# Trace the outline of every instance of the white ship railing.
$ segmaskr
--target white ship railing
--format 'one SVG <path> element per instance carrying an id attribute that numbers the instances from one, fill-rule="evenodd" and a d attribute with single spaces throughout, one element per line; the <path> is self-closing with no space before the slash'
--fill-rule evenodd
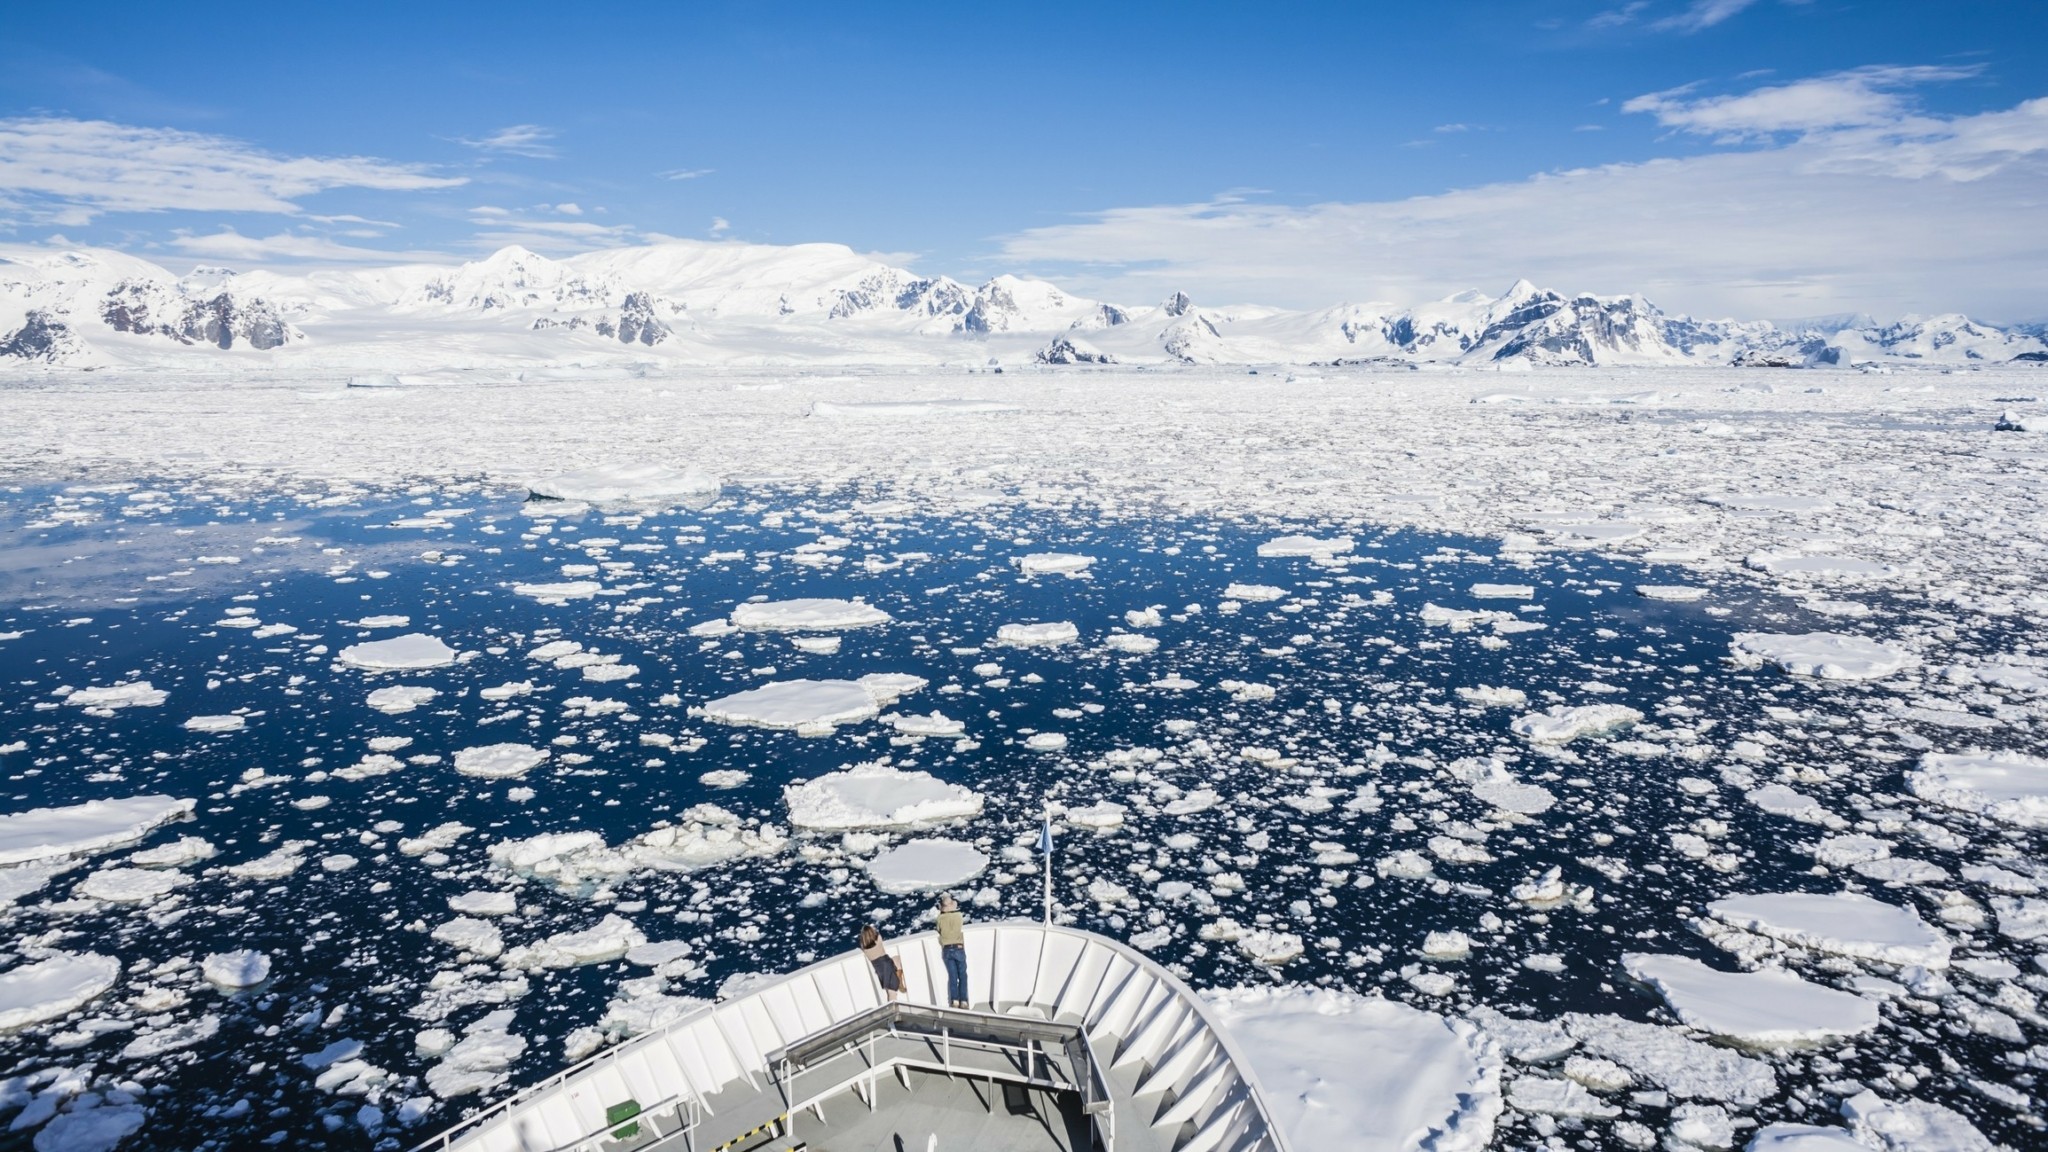
<path id="1" fill-rule="evenodd" d="M 1256 1077 L 1193 991 L 1152 959 L 1116 940 L 1065 927 L 1007 921 L 966 927 L 970 1001 L 993 1012 L 1079 1025 L 1105 1072 L 1129 1076 L 1132 1101 L 1151 1100 L 1149 1123 L 1173 1152 L 1292 1152 L 1270 1117 Z M 870 966 L 856 950 L 814 964 L 614 1047 L 525 1089 L 419 1146 L 414 1152 L 600 1152 L 647 1143 L 640 1136 L 618 1143 L 610 1135 L 626 1125 L 607 1110 L 635 1102 L 663 1143 L 678 1134 L 692 1148 L 712 1147 L 735 1135 L 707 1103 L 743 1081 L 754 1093 L 775 1090 L 773 1055 L 887 1004 Z M 899 959 L 912 1002 L 945 1003 L 946 975 L 935 933 L 922 933 L 888 942 Z M 714 1126 L 717 1142 L 698 1138 Z"/>

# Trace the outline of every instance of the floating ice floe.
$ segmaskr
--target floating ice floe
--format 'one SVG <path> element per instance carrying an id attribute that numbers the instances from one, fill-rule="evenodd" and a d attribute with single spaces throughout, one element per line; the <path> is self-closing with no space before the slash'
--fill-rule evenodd
<path id="1" fill-rule="evenodd" d="M 1745 564 L 1750 568 L 1776 575 L 1864 580 L 1897 576 L 1896 567 L 1869 560 L 1832 554 L 1807 554 L 1795 552 L 1764 551 L 1752 554 L 1745 559 Z"/>
<path id="2" fill-rule="evenodd" d="M 18 965 L 0 974 L 0 1034 L 61 1018 L 110 990 L 119 978 L 122 964 L 115 958 L 94 953 L 78 954 L 59 952 L 39 960 Z"/>
<path id="3" fill-rule="evenodd" d="M 241 715 L 202 715 L 188 718 L 183 725 L 186 730 L 210 734 L 225 734 L 245 730 L 247 720 Z"/>
<path id="4" fill-rule="evenodd" d="M 775 682 L 713 700 L 692 709 L 690 714 L 724 724 L 794 731 L 805 735 L 826 734 L 837 726 L 858 723 L 878 716 L 882 703 L 862 681 L 837 679 L 797 679 Z"/>
<path id="5" fill-rule="evenodd" d="M 1708 589 L 1694 586 L 1676 585 L 1637 585 L 1636 590 L 1639 596 L 1648 599 L 1682 603 L 1695 602 L 1705 598 L 1709 594 Z"/>
<path id="6" fill-rule="evenodd" d="M 2016 941 L 2027 942 L 2048 939 L 2048 900 L 2025 897 L 1995 896 L 1990 900 L 2000 934 Z"/>
<path id="7" fill-rule="evenodd" d="M 964 722 L 950 719 L 936 710 L 926 715 L 908 715 L 892 713 L 879 718 L 885 722 L 889 723 L 895 731 L 904 735 L 927 737 L 956 737 L 964 734 L 966 726 Z"/>
<path id="8" fill-rule="evenodd" d="M 1034 553 L 1012 558 L 1011 562 L 1025 575 L 1052 574 L 1076 576 L 1086 572 L 1095 562 L 1095 557 L 1080 554 L 1048 552 L 1044 553 Z"/>
<path id="9" fill-rule="evenodd" d="M 1460 699 L 1468 703 L 1484 707 L 1518 707 L 1526 704 L 1528 698 L 1523 690 L 1482 685 L 1471 687 L 1460 687 L 1455 690 Z"/>
<path id="10" fill-rule="evenodd" d="M 1675 1029 L 1611 1016 L 1573 1013 L 1562 1018 L 1567 1034 L 1585 1053 L 1609 1060 L 1681 1099 L 1752 1104 L 1776 1095 L 1779 1087 L 1772 1064 L 1687 1037 Z"/>
<path id="11" fill-rule="evenodd" d="M 1746 1147 L 1745 1152 L 1872 1152 L 1871 1147 L 1856 1139 L 1847 1129 L 1795 1123 L 1778 1122 L 1759 1128 Z"/>
<path id="12" fill-rule="evenodd" d="M 168 696 L 167 691 L 155 689 L 149 681 L 145 680 L 98 687 L 89 687 L 72 691 L 63 698 L 66 704 L 91 710 L 110 711 L 130 707 L 153 707 L 162 705 Z"/>
<path id="13" fill-rule="evenodd" d="M 1355 546 L 1353 538 L 1346 536 L 1325 539 L 1303 535 L 1288 535 L 1274 538 L 1257 546 L 1257 554 L 1262 557 L 1302 557 L 1325 558 L 1352 552 Z"/>
<path id="14" fill-rule="evenodd" d="M 1510 726 L 1513 732 L 1537 744 L 1563 744 L 1585 736 L 1598 735 L 1637 723 L 1644 717 L 1638 710 L 1623 705 L 1593 704 L 1576 706 L 1554 705 L 1543 712 L 1527 714 L 1516 719 Z"/>
<path id="15" fill-rule="evenodd" d="M 1962 1115 L 1939 1104 L 1911 1099 L 1888 1101 L 1868 1089 L 1842 1101 L 1841 1111 L 1862 1146 L 1882 1152 L 1998 1152 L 2001 1146 L 1993 1144 Z"/>
<path id="16" fill-rule="evenodd" d="M 1227 599 L 1253 603 L 1277 601 L 1286 597 L 1288 593 L 1287 589 L 1271 585 L 1236 583 L 1232 583 L 1225 588 L 1224 595 Z"/>
<path id="17" fill-rule="evenodd" d="M 132 853 L 128 862 L 137 867 L 156 868 L 179 867 L 211 858 L 217 854 L 217 848 L 205 839 L 193 836 L 183 836 L 172 842 Z"/>
<path id="18" fill-rule="evenodd" d="M 1466 1020 L 1446 1018 L 1393 1001 L 1341 991 L 1297 988 L 1242 988 L 1204 993 L 1212 1016 L 1264 1089 L 1271 1116 L 1296 1149 L 1357 1149 L 1390 1152 L 1427 1148 L 1434 1152 L 1478 1152 L 1489 1144 L 1503 1107 L 1501 1084 L 1503 1062 L 1498 1044 Z"/>
<path id="19" fill-rule="evenodd" d="M 504 943 L 501 930 L 488 921 L 465 915 L 460 915 L 435 927 L 430 935 L 436 941 L 483 960 L 496 959 L 504 952 Z"/>
<path id="20" fill-rule="evenodd" d="M 983 873 L 990 862 L 990 857 L 969 843 L 941 838 L 930 838 L 910 841 L 882 853 L 866 863 L 873 884 L 884 893 L 903 894 L 934 891 L 959 887 Z"/>
<path id="21" fill-rule="evenodd" d="M 926 772 L 901 770 L 882 763 L 868 763 L 784 787 L 783 794 L 792 826 L 813 830 L 838 830 L 916 827 L 977 816 L 983 811 L 984 797 L 971 789 L 942 781 Z"/>
<path id="22" fill-rule="evenodd" d="M 149 903 L 191 883 L 191 878 L 177 871 L 114 866 L 102 868 L 90 874 L 78 884 L 75 890 L 78 895 L 108 903 Z"/>
<path id="23" fill-rule="evenodd" d="M 1499 810 L 1527 815 L 1537 815 L 1549 810 L 1556 802 L 1556 796 L 1543 786 L 1519 781 L 1509 770 L 1505 762 L 1496 757 L 1485 760 L 1466 758 L 1449 765 L 1451 773 L 1467 783 L 1475 798 Z"/>
<path id="24" fill-rule="evenodd" d="M 591 599 L 604 590 L 603 583 L 589 580 L 574 580 L 558 582 L 516 583 L 511 587 L 515 594 L 530 597 L 544 604 L 556 605 L 575 600 Z"/>
<path id="25" fill-rule="evenodd" d="M 1529 600 L 1535 596 L 1535 587 L 1528 585 L 1505 584 L 1499 583 L 1476 583 L 1471 587 L 1470 594 L 1476 599 L 1496 599 Z"/>
<path id="26" fill-rule="evenodd" d="M 1913 654 L 1857 636 L 1822 632 L 1791 634 L 1738 632 L 1731 643 L 1733 658 L 1740 665 L 1759 668 L 1765 663 L 1775 663 L 1790 674 L 1840 680 L 1878 679 L 1917 667 L 1920 661 Z"/>
<path id="27" fill-rule="evenodd" d="M 454 754 L 454 767 L 457 772 L 463 775 L 488 779 L 518 778 L 549 759 L 550 750 L 517 743 L 499 743 L 461 749 Z"/>
<path id="28" fill-rule="evenodd" d="M 731 613 L 731 624 L 746 631 L 833 631 L 862 628 L 889 624 L 892 618 L 887 612 L 857 600 L 826 598 L 802 598 L 788 600 L 741 604 Z"/>
<path id="29" fill-rule="evenodd" d="M 429 1090 L 442 1099 L 491 1090 L 504 1083 L 511 1067 L 526 1051 L 526 1040 L 509 1031 L 514 1015 L 512 1009 L 501 1009 L 490 1013 L 466 1027 L 460 1042 L 438 1028 L 431 1030 L 452 1043 L 431 1045 L 441 1053 L 441 1060 L 424 1075 Z M 423 1032 L 419 1037 L 425 1049 L 429 1033 Z"/>
<path id="30" fill-rule="evenodd" d="M 1908 786 L 1920 798 L 1951 808 L 1974 813 L 2007 824 L 2029 828 L 2048 828 L 2048 759 L 2011 751 L 1971 752 L 1956 754 L 1924 753 L 1918 768 L 1907 772 Z"/>
<path id="31" fill-rule="evenodd" d="M 248 950 L 236 950 L 206 956 L 201 963 L 201 973 L 206 980 L 217 987 L 230 990 L 246 989 L 264 983 L 269 977 L 272 965 L 269 957 L 260 951 Z"/>
<path id="32" fill-rule="evenodd" d="M 679 470 L 656 464 L 618 465 L 596 466 L 528 481 L 527 486 L 533 497 L 602 505 L 633 505 L 675 502 L 692 503 L 717 497 L 723 488 L 719 477 L 696 469 Z"/>
<path id="33" fill-rule="evenodd" d="M 1632 954 L 1623 956 L 1623 967 L 1630 977 L 1655 989 L 1684 1024 L 1749 1046 L 1764 1047 L 1803 1045 L 1870 1032 L 1880 1021 L 1877 1003 L 1857 995 L 1821 986 L 1777 967 L 1751 972 L 1721 972 L 1687 956 Z"/>
<path id="34" fill-rule="evenodd" d="M 1947 936 L 1925 922 L 1911 909 L 1885 903 L 1858 893 L 1845 892 L 1833 894 L 1785 893 L 1742 895 L 1724 898 L 1708 905 L 1708 914 L 1725 924 L 1798 947 L 1899 966 L 1918 965 L 1932 970 L 1948 966 L 1953 944 Z"/>
<path id="35" fill-rule="evenodd" d="M 192 813 L 197 801 L 158 795 L 146 795 L 114 800 L 97 800 L 65 807 L 41 808 L 0 816 L 0 865 L 98 853 L 139 841 L 157 827 Z"/>
<path id="36" fill-rule="evenodd" d="M 343 648 L 336 657 L 338 664 L 368 671 L 420 670 L 445 666 L 454 663 L 458 655 L 457 651 L 435 637 L 420 633 L 412 633 L 385 640 L 365 642 Z"/>
<path id="37" fill-rule="evenodd" d="M 372 708 L 382 713 L 396 715 L 410 712 L 432 701 L 439 693 L 437 689 L 421 686 L 390 686 L 374 690 L 368 696 L 366 702 Z"/>
<path id="38" fill-rule="evenodd" d="M 731 813 L 711 804 L 699 804 L 685 811 L 679 824 L 655 828 L 612 849 L 601 834 L 595 832 L 549 833 L 491 844 L 487 854 L 494 865 L 522 875 L 544 880 L 567 892 L 590 891 L 638 872 L 693 872 L 745 857 L 766 857 L 778 854 L 789 845 L 785 831 L 766 822 L 749 828 Z"/>
<path id="39" fill-rule="evenodd" d="M 1006 624 L 998 628 L 996 640 L 1000 644 L 1017 647 L 1030 647 L 1053 646 L 1074 642 L 1079 638 L 1078 628 L 1069 621 L 1031 624 Z"/>

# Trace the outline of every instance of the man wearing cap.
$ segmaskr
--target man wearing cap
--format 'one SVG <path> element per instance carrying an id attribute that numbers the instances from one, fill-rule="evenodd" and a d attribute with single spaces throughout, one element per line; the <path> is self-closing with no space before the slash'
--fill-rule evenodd
<path id="1" fill-rule="evenodd" d="M 964 944 L 964 917 L 952 895 L 943 895 L 940 899 L 936 926 L 947 976 L 949 1007 L 965 1009 L 970 1008 L 967 973 L 967 959 Z"/>

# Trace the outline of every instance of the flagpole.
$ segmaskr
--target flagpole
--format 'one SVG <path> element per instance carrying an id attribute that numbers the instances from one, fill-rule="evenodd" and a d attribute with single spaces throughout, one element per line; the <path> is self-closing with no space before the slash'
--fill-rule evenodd
<path id="1" fill-rule="evenodd" d="M 1044 814 L 1041 841 L 1044 859 L 1043 870 L 1044 896 L 1044 924 L 1050 928 L 1053 921 L 1052 854 L 1052 845 L 1049 808 Z"/>

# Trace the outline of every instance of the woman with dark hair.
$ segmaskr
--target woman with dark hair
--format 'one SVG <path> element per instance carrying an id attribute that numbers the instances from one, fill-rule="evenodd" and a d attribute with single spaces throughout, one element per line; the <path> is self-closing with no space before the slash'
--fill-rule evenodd
<path id="1" fill-rule="evenodd" d="M 881 933 L 872 923 L 861 928 L 859 936 L 859 948 L 863 955 L 870 960 L 879 983 L 890 1001 L 896 1001 L 904 988 L 904 976 L 896 959 L 887 952 Z"/>

